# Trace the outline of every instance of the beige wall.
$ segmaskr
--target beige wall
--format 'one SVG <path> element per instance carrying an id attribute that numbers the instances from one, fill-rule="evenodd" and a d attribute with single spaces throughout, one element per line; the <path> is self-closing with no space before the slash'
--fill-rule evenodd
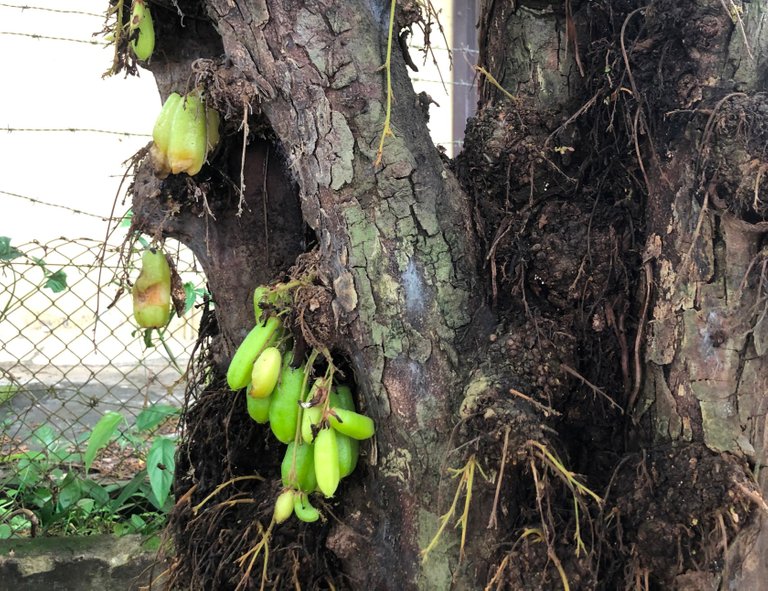
<path id="1" fill-rule="evenodd" d="M 151 74 L 143 70 L 140 77 L 119 76 L 103 79 L 101 75 L 111 63 L 111 48 L 98 45 L 24 36 L 35 35 L 101 42 L 93 33 L 102 29 L 103 17 L 94 15 L 25 10 L 0 6 L 0 30 L 23 35 L 0 35 L 0 49 L 6 58 L 3 62 L 4 90 L 0 95 L 0 128 L 90 128 L 138 134 L 143 136 L 123 136 L 86 132 L 0 132 L 0 153 L 2 160 L 0 190 L 63 205 L 104 217 L 109 216 L 124 168 L 122 163 L 147 142 L 160 102 Z M 432 106 L 430 126 L 435 142 L 444 146 L 452 156 L 454 135 L 452 119 L 453 88 L 447 48 L 453 46 L 452 0 L 433 0 L 448 38 L 444 40 L 435 27 L 432 40 L 439 67 L 433 66 L 431 54 L 425 61 L 418 47 L 423 47 L 423 39 L 411 38 L 413 58 L 420 71 L 412 74 L 416 91 L 427 91 L 441 107 Z M 0 235 L 23 241 L 32 239 L 45 240 L 59 236 L 103 238 L 105 227 L 101 220 L 39 205 L 1 193 Z M 60 10 L 99 13 L 107 4 L 107 0 L 35 0 L 17 3 Z M 120 215 L 128 208 L 118 202 L 117 211 Z"/>
<path id="2" fill-rule="evenodd" d="M 0 132 L 0 150 L 3 172 L 0 176 L 0 191 L 15 193 L 67 206 L 105 217 L 109 215 L 124 168 L 121 163 L 147 142 L 160 101 L 151 75 L 145 72 L 139 77 L 101 79 L 111 60 L 111 49 L 98 45 L 11 35 L 0 35 L 0 47 L 3 57 L 3 91 L 0 95 L 0 128 L 90 128 L 145 134 L 141 137 L 128 137 L 86 132 Z M 104 238 L 105 226 L 101 220 L 39 205 L 0 193 L 3 214 L 0 218 L 0 234 L 22 241 L 33 239 L 45 240 L 59 236 Z M 103 27 L 104 17 L 0 7 L 0 31 L 93 41 L 101 38 L 91 36 Z M 97 13 L 108 4 L 107 0 L 35 0 L 19 4 Z M 126 206 L 118 205 L 117 212 L 124 213 Z"/>

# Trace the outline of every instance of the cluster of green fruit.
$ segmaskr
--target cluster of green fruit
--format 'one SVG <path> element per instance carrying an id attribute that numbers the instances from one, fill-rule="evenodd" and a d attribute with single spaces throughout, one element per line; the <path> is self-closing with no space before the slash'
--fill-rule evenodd
<path id="1" fill-rule="evenodd" d="M 148 60 L 153 52 L 155 43 L 155 38 L 154 27 L 150 11 L 144 0 L 133 0 L 131 10 L 131 16 L 129 24 L 129 30 L 131 38 L 131 47 L 135 56 L 140 60 L 144 61 Z"/>
<path id="2" fill-rule="evenodd" d="M 201 90 L 195 89 L 183 97 L 175 92 L 170 94 L 164 103 L 153 129 L 153 142 L 150 151 L 153 167 L 158 177 L 165 178 L 169 173 L 176 174 L 184 172 L 191 176 L 197 174 L 201 169 L 211 151 L 215 149 L 220 139 L 219 131 L 220 119 L 218 111 L 207 106 Z"/>
<path id="3" fill-rule="evenodd" d="M 143 328 L 162 328 L 169 322 L 171 311 L 171 270 L 166 256 L 161 250 L 154 248 L 147 248 L 142 256 L 142 264 L 139 276 L 133 286 L 132 291 L 134 316 L 139 326 Z"/>
<path id="4" fill-rule="evenodd" d="M 293 513 L 302 521 L 315 522 L 321 515 L 310 503 L 308 494 L 317 491 L 328 497 L 333 497 L 341 479 L 352 473 L 357 463 L 359 451 L 359 441 L 372 437 L 375 430 L 373 420 L 355 411 L 352 393 L 348 385 L 334 384 L 331 376 L 318 377 L 309 388 L 312 369 L 311 364 L 294 358 L 293 353 L 284 343 L 282 323 L 278 317 L 264 312 L 261 306 L 270 299 L 268 288 L 262 286 L 256 289 L 254 296 L 255 325 L 235 352 L 227 372 L 228 385 L 233 390 L 246 389 L 248 413 L 256 422 L 269 425 L 276 438 L 287 446 L 281 469 L 283 489 L 276 502 L 274 518 L 277 523 L 285 521 Z"/>

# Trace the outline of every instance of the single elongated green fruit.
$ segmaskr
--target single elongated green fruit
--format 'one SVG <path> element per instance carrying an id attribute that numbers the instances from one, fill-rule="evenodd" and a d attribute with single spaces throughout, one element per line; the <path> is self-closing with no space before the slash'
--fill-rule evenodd
<path id="1" fill-rule="evenodd" d="M 274 512 L 274 521 L 279 524 L 287 520 L 294 511 L 294 498 L 299 494 L 292 490 L 286 490 L 279 495 L 275 503 Z"/>
<path id="2" fill-rule="evenodd" d="M 359 441 L 341 433 L 337 433 L 337 444 L 339 452 L 339 463 L 340 477 L 344 478 L 353 472 L 357 464 L 359 457 Z M 353 398 L 351 389 L 345 385 L 338 385 L 331 391 L 330 398 L 330 403 L 332 407 L 353 411 L 355 410 Z"/>
<path id="3" fill-rule="evenodd" d="M 261 302 L 264 298 L 267 292 L 266 286 L 258 286 L 254 291 L 253 299 L 253 303 L 255 319 L 257 323 L 261 321 L 261 317 L 263 313 L 263 310 L 261 306 Z"/>
<path id="4" fill-rule="evenodd" d="M 329 419 L 331 426 L 338 432 L 358 440 L 363 440 L 372 437 L 375 432 L 374 422 L 371 418 L 353 411 L 347 410 L 340 408 L 331 408 Z"/>
<path id="5" fill-rule="evenodd" d="M 153 132 L 153 142 L 150 148 L 150 155 L 154 171 L 157 176 L 164 178 L 170 173 L 170 168 L 167 157 L 167 153 L 169 144 L 173 120 L 177 110 L 182 103 L 182 96 L 175 92 L 170 94 L 163 105 L 154 125 Z"/>
<path id="6" fill-rule="evenodd" d="M 336 432 L 331 428 L 321 429 L 317 436 L 314 445 L 314 451 L 315 473 L 317 480 L 317 485 L 321 492 L 327 497 L 332 497 L 338 486 L 340 479 L 340 474 L 339 455 Z"/>
<path id="7" fill-rule="evenodd" d="M 254 363 L 251 376 L 251 385 L 250 396 L 257 398 L 264 398 L 270 395 L 275 388 L 280 375 L 281 365 L 281 352 L 275 347 L 267 347 L 258 357 Z"/>
<path id="8" fill-rule="evenodd" d="M 338 385 L 331 391 L 330 398 L 330 404 L 331 406 L 353 411 L 355 410 L 353 398 L 351 390 L 347 385 Z"/>
<path id="9" fill-rule="evenodd" d="M 254 363 L 257 358 L 270 343 L 280 325 L 280 319 L 271 316 L 264 324 L 258 324 L 250 331 L 236 351 L 228 368 L 227 375 L 228 386 L 233 390 L 238 390 L 247 386 L 250 381 Z"/>
<path id="10" fill-rule="evenodd" d="M 180 106 L 176 110 L 172 125 L 167 153 L 167 158 L 170 169 L 173 174 L 178 174 L 184 172 L 191 176 L 195 175 L 201 170 L 206 158 L 207 146 L 206 133 L 207 123 L 204 103 L 198 93 L 193 91 L 187 95 Z"/>
<path id="11" fill-rule="evenodd" d="M 206 131 L 207 149 L 208 153 L 214 150 L 218 144 L 220 139 L 220 134 L 219 130 L 220 124 L 220 116 L 217 110 L 206 106 Z"/>
<path id="12" fill-rule="evenodd" d="M 294 513 L 300 521 L 309 522 L 316 522 L 320 517 L 319 512 L 310 503 L 307 495 L 303 493 L 294 496 Z"/>
<path id="13" fill-rule="evenodd" d="M 288 445 L 281 466 L 281 476 L 283 485 L 287 487 L 295 488 L 302 491 L 309 492 L 314 491 L 317 486 L 314 464 L 314 449 L 313 445 L 301 443 L 297 445 L 293 442 Z"/>
<path id="14" fill-rule="evenodd" d="M 165 326 L 170 318 L 170 303 L 171 275 L 170 268 L 165 255 L 162 251 L 150 248 L 145 251 L 142 257 L 142 265 L 139 277 L 134 284 L 132 291 L 134 316 L 139 326 L 145 328 L 160 328 Z"/>
<path id="15" fill-rule="evenodd" d="M 299 407 L 299 402 L 303 397 L 303 388 L 305 377 L 305 366 L 303 365 L 298 368 L 290 367 L 291 355 L 286 355 L 279 382 L 273 395 L 269 413 L 270 428 L 278 440 L 287 444 L 294 440 L 298 423 Z"/>
<path id="16" fill-rule="evenodd" d="M 301 427 L 301 431 L 302 439 L 307 443 L 313 443 L 314 437 L 312 427 L 318 425 L 322 416 L 322 408 L 319 406 L 309 408 L 305 408 L 303 411 Z"/>
<path id="17" fill-rule="evenodd" d="M 273 396 L 261 398 L 255 398 L 249 394 L 250 388 L 246 394 L 247 410 L 250 417 L 256 422 L 263 425 L 269 421 L 269 414 Z"/>
<path id="18" fill-rule="evenodd" d="M 152 18 L 149 8 L 145 6 L 143 10 L 143 17 L 139 19 L 137 27 L 138 33 L 131 42 L 131 45 L 134 53 L 139 60 L 145 61 L 149 59 L 153 53 L 155 42 L 155 33 Z M 132 12 L 131 27 L 133 27 L 134 17 Z M 134 4 L 134 6 L 140 5 L 138 0 Z"/>
<path id="19" fill-rule="evenodd" d="M 182 98 L 180 94 L 173 92 L 167 98 L 155 122 L 153 130 L 153 140 L 158 149 L 163 153 L 167 152 L 170 141 L 170 136 L 173 119 L 177 109 L 182 104 Z"/>
<path id="20" fill-rule="evenodd" d="M 339 464 L 339 470 L 340 478 L 344 478 L 353 472 L 357 464 L 359 456 L 359 442 L 343 434 L 337 433 L 336 437 L 337 441 Z"/>
<path id="21" fill-rule="evenodd" d="M 139 26 L 143 19 L 148 9 L 145 4 L 145 0 L 133 0 L 131 7 L 131 17 L 129 25 L 129 30 L 135 30 Z"/>

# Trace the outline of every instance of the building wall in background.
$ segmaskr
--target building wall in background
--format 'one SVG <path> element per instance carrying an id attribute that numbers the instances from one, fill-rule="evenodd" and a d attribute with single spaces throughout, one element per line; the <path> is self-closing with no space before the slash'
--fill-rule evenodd
<path id="1" fill-rule="evenodd" d="M 126 169 L 123 163 L 150 140 L 152 125 L 161 104 L 151 73 L 141 70 L 140 76 L 101 78 L 112 60 L 112 48 L 104 45 L 102 37 L 93 35 L 102 29 L 107 0 L 36 0 L 0 4 L 0 48 L 3 56 L 4 92 L 0 94 L 0 141 L 1 168 L 0 183 L 0 234 L 25 242 L 33 239 L 44 241 L 62 236 L 103 239 L 106 233 L 105 221 L 113 211 L 119 218 L 127 209 L 119 184 Z M 418 31 L 411 40 L 412 56 L 420 71 L 411 73 L 416 91 L 426 91 L 440 105 L 431 107 L 430 129 L 437 144 L 444 146 L 449 156 L 455 155 L 463 137 L 463 123 L 475 107 L 473 66 L 477 54 L 473 36 L 475 15 L 473 2 L 446 0 L 432 0 L 445 32 L 445 40 L 436 26 L 432 32 L 432 51 L 425 56 L 420 50 L 425 44 Z M 447 49 L 453 49 L 453 70 Z M 58 209 L 35 201 L 63 206 Z"/>

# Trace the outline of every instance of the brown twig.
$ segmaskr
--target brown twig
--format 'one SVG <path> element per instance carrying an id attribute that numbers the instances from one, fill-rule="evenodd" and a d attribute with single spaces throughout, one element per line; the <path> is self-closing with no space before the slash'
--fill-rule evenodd
<path id="1" fill-rule="evenodd" d="M 581 60 L 579 52 L 577 31 L 573 17 L 571 2 L 571 0 L 565 0 L 566 20 L 566 48 L 570 41 L 573 45 L 575 61 L 582 79 L 585 76 L 585 72 Z"/>
<path id="2" fill-rule="evenodd" d="M 640 356 L 640 351 L 652 292 L 653 280 L 651 265 L 650 261 L 644 262 L 645 280 L 645 296 L 642 310 L 635 339 L 633 352 L 634 360 L 634 378 L 633 387 L 626 408 L 626 413 L 631 414 L 639 393 L 642 380 L 642 366 Z"/>
<path id="3" fill-rule="evenodd" d="M 680 267 L 683 271 L 687 273 L 687 266 L 691 263 L 693 251 L 697 240 L 698 240 L 705 216 L 708 210 L 709 198 L 709 190 L 705 190 L 704 199 L 698 216 L 697 223 L 692 236 L 690 245 L 682 260 Z"/>
<path id="4" fill-rule="evenodd" d="M 508 391 L 509 393 L 522 399 L 526 401 L 540 410 L 548 417 L 552 415 L 557 416 L 561 416 L 561 413 L 549 406 L 543 404 L 537 401 L 525 394 L 515 389 L 510 387 Z"/>
<path id="5" fill-rule="evenodd" d="M 497 510 L 501 487 L 504 475 L 509 439 L 510 426 L 508 424 L 505 429 L 505 433 L 504 442 L 500 464 L 499 474 L 493 503 L 487 529 L 495 529 L 498 527 L 497 518 Z"/>
<path id="6" fill-rule="evenodd" d="M 243 118 L 240 129 L 243 131 L 243 143 L 241 155 L 241 160 L 240 181 L 237 217 L 241 217 L 243 210 L 243 206 L 245 202 L 245 175 L 244 173 L 249 130 L 248 120 L 249 110 L 248 104 L 245 95 L 243 98 Z"/>
<path id="7" fill-rule="evenodd" d="M 592 389 L 594 393 L 598 394 L 604 398 L 610 405 L 616 408 L 619 412 L 624 413 L 624 409 L 599 387 L 592 383 L 577 371 L 565 363 L 561 363 L 560 368 L 566 373 L 576 378 Z"/>
<path id="8" fill-rule="evenodd" d="M 740 482 L 736 482 L 735 484 L 739 491 L 743 494 L 750 500 L 756 504 L 761 511 L 768 515 L 768 504 L 760 493 L 749 489 L 744 484 Z"/>

